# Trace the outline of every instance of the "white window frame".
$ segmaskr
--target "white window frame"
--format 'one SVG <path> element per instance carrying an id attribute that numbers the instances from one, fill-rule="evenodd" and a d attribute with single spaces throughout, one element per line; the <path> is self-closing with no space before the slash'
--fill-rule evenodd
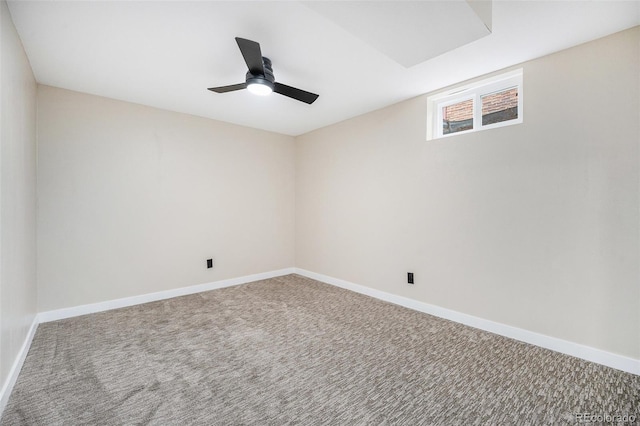
<path id="1" fill-rule="evenodd" d="M 427 140 L 438 139 L 522 123 L 524 114 L 523 103 L 523 70 L 520 69 L 461 86 L 427 97 Z M 518 118 L 486 125 L 482 125 L 482 96 L 511 89 L 516 86 L 518 90 Z M 443 120 L 442 113 L 444 107 L 466 101 L 473 98 L 473 129 L 446 134 L 443 133 Z"/>

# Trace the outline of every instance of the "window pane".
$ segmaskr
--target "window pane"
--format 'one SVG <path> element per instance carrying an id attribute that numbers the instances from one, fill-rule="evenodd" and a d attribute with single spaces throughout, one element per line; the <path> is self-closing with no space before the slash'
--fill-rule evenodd
<path id="1" fill-rule="evenodd" d="M 518 92 L 517 87 L 482 96 L 482 126 L 515 119 L 518 119 Z"/>
<path id="2" fill-rule="evenodd" d="M 473 129 L 473 99 L 469 99 L 469 100 L 443 107 L 442 111 L 443 123 L 443 134 L 448 134 Z"/>

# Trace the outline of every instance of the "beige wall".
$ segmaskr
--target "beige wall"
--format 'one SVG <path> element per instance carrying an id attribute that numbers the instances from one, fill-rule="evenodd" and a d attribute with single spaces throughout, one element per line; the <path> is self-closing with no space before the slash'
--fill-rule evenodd
<path id="1" fill-rule="evenodd" d="M 38 258 L 38 282 L 39 310 L 44 311 L 154 292 L 280 269 L 294 266 L 294 138 L 191 116 L 40 85 L 38 95 Z M 206 269 L 206 259 L 213 257 L 214 269 Z"/>
<path id="2" fill-rule="evenodd" d="M 524 64 L 524 124 L 426 142 L 426 95 L 298 137 L 296 148 L 296 267 L 498 322 L 635 358 L 640 358 L 639 195 L 639 50 L 640 30 L 636 28 Z M 416 285 L 405 284 L 407 271 L 415 272 Z"/>
<path id="3" fill-rule="evenodd" d="M 36 312 L 36 83 L 20 40 L 13 25 L 6 3 L 0 0 L 1 38 L 0 58 L 1 90 L 0 122 L 1 134 L 0 157 L 0 388 L 4 383 L 21 347 L 24 343 Z"/>

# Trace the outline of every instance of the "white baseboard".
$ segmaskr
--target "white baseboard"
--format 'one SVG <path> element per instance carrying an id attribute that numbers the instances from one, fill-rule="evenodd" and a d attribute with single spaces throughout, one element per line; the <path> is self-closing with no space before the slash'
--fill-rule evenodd
<path id="1" fill-rule="evenodd" d="M 582 359 L 600 364 L 640 376 L 640 360 L 631 358 L 572 342 L 473 316 L 437 306 L 352 283 L 347 281 L 327 276 L 295 267 L 295 273 L 319 281 L 412 309 L 507 337 Z"/>
<path id="2" fill-rule="evenodd" d="M 36 315 L 33 320 L 23 343 L 4 383 L 0 392 L 0 418 L 4 411 L 14 386 L 16 382 L 29 350 L 38 325 L 38 319 Z"/>
<path id="3" fill-rule="evenodd" d="M 245 276 L 180 288 L 118 299 L 66 308 L 42 312 L 38 314 L 38 321 L 42 323 L 115 309 L 187 295 L 243 284 L 251 282 L 295 273 L 295 268 L 292 267 L 279 270 Z"/>

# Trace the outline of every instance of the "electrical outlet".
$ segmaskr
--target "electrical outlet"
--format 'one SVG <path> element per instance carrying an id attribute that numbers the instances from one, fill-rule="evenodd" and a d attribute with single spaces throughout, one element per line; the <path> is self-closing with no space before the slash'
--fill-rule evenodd
<path id="1" fill-rule="evenodd" d="M 213 266 L 213 259 L 207 259 L 207 268 L 212 268 Z"/>
<path id="2" fill-rule="evenodd" d="M 414 274 L 412 272 L 408 272 L 407 275 L 407 280 L 408 284 L 414 284 Z"/>

